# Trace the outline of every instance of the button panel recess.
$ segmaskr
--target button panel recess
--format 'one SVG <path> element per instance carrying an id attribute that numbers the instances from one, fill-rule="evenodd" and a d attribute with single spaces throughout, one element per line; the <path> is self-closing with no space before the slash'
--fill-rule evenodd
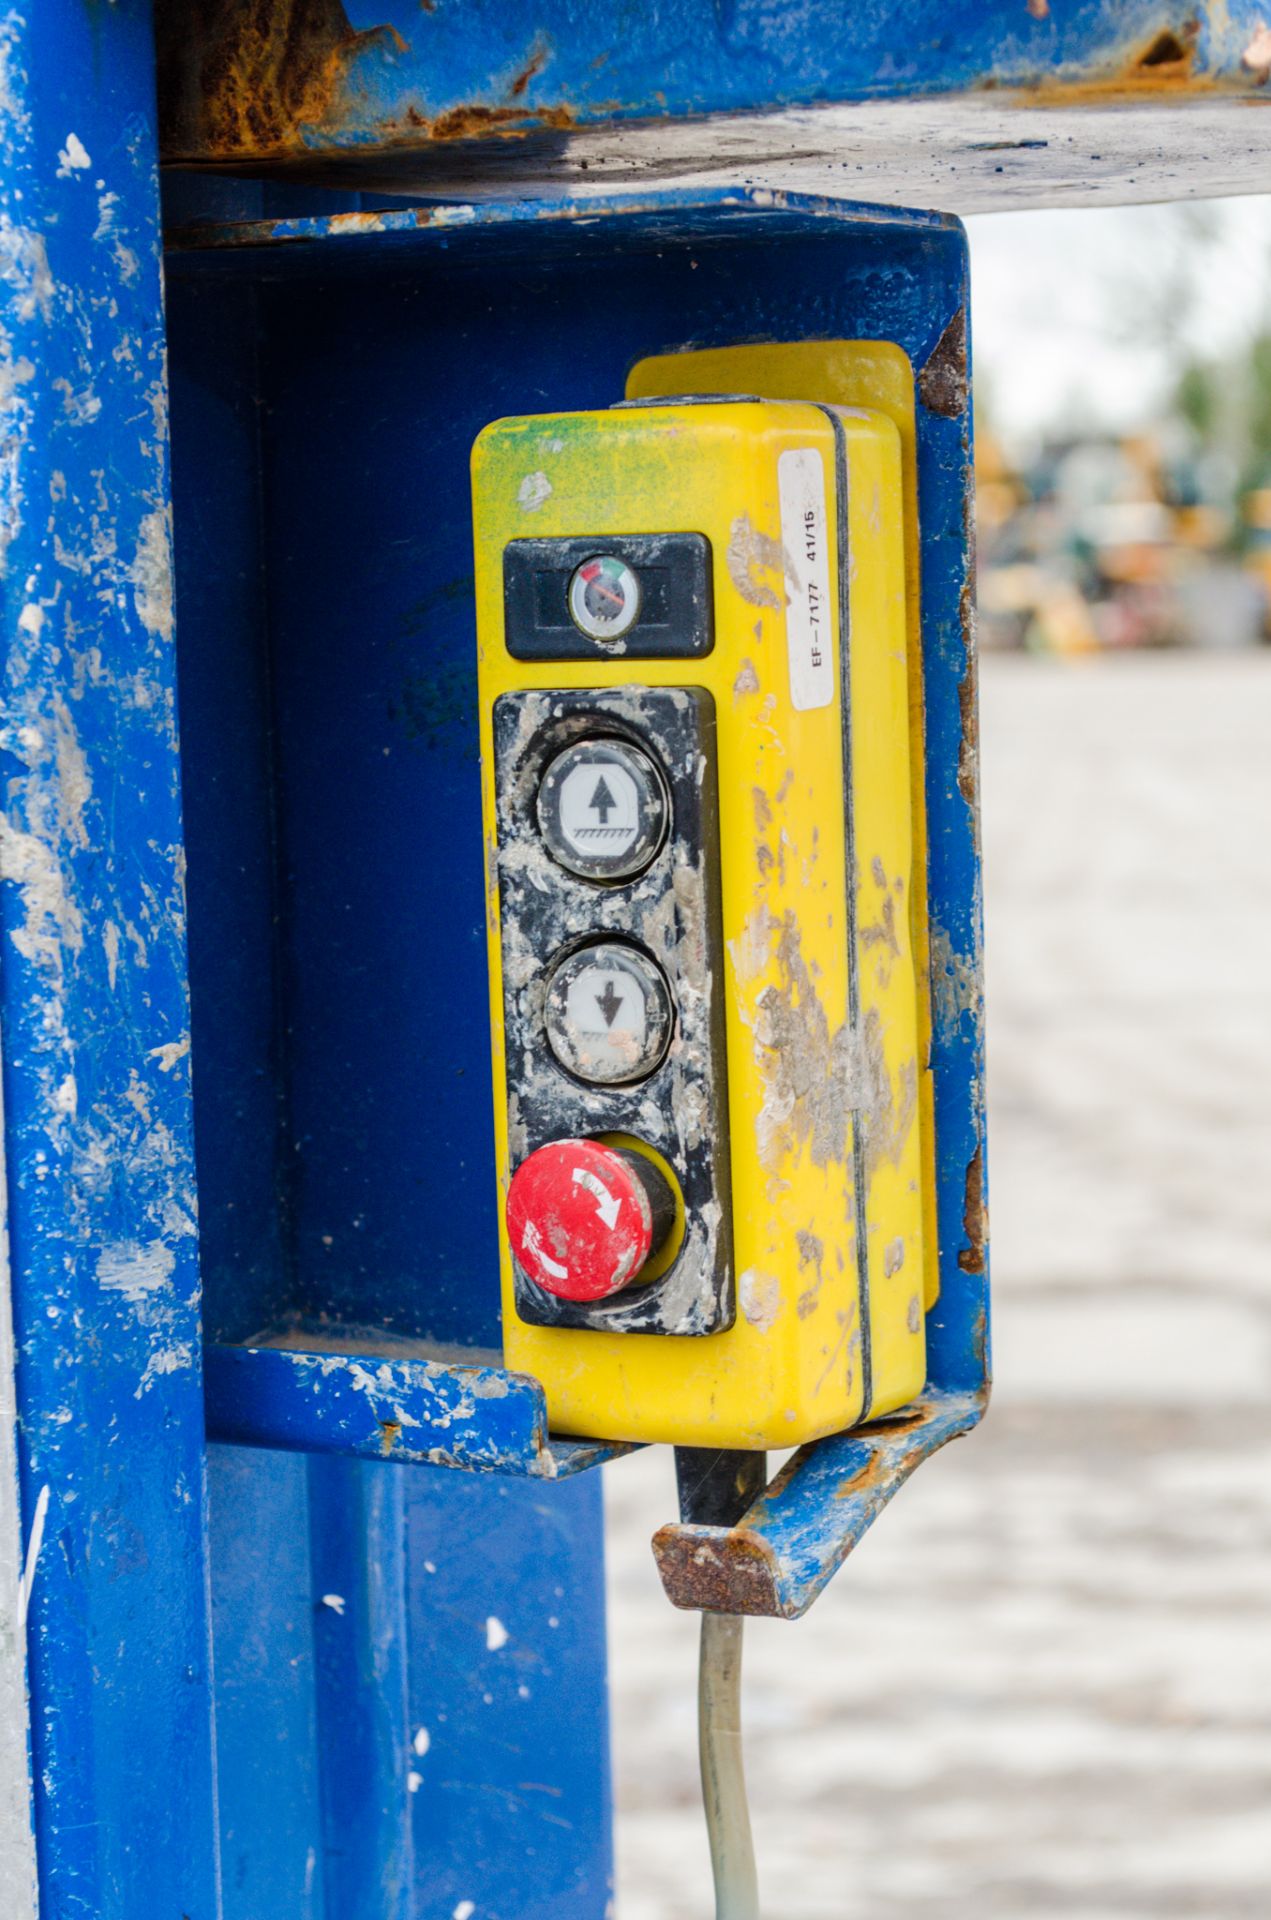
<path id="1" fill-rule="evenodd" d="M 514 1259 L 516 1311 L 527 1323 L 691 1336 L 724 1330 L 734 1319 L 723 1011 L 714 702 L 703 689 L 635 687 L 611 690 L 524 690 L 499 697 L 493 715 L 509 1139 L 514 1173 L 538 1149 L 555 1142 L 625 1136 L 654 1147 L 673 1170 L 684 1198 L 685 1230 L 676 1259 L 657 1279 L 629 1284 L 612 1298 L 578 1302 L 546 1292 Z M 631 749 L 653 773 L 667 806 L 660 844 L 639 873 L 621 880 L 584 877 L 563 865 L 544 832 L 541 795 L 553 769 L 593 766 L 592 753 L 621 765 Z M 611 779 L 596 812 L 619 798 Z"/>

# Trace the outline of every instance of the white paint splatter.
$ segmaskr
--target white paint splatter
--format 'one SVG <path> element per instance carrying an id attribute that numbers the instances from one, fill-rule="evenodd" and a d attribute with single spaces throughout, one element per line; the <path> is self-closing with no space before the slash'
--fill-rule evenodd
<path id="1" fill-rule="evenodd" d="M 77 390 L 65 376 L 54 379 L 50 384 L 53 390 L 61 394 L 64 415 L 78 426 L 89 425 L 101 414 L 102 402 L 89 384 Z"/>
<path id="2" fill-rule="evenodd" d="M 55 283 L 49 267 L 44 238 L 38 231 L 15 224 L 7 214 L 0 214 L 0 280 L 13 290 L 12 313 L 17 321 L 26 324 L 38 317 L 47 322 L 51 317 Z"/>
<path id="3" fill-rule="evenodd" d="M 26 923 L 10 934 L 14 946 L 27 960 L 38 965 L 60 986 L 63 967 L 63 949 L 75 954 L 83 950 L 83 916 L 67 895 L 64 874 L 49 847 L 36 835 L 18 831 L 7 818 L 0 816 L 0 878 L 15 882 L 22 891 Z"/>
<path id="4" fill-rule="evenodd" d="M 118 927 L 109 919 L 103 926 L 102 939 L 107 961 L 109 987 L 113 991 L 116 986 L 118 966 L 120 936 Z"/>
<path id="5" fill-rule="evenodd" d="M 135 1304 L 167 1285 L 176 1262 L 172 1250 L 161 1241 L 153 1241 L 146 1244 L 131 1240 L 117 1242 L 102 1249 L 97 1258 L 96 1278 L 105 1290 L 122 1295 L 130 1304 Z"/>
<path id="6" fill-rule="evenodd" d="M 525 476 L 519 487 L 517 496 L 518 504 L 523 511 L 529 513 L 537 511 L 552 494 L 553 488 L 546 474 L 540 470 Z"/>
<path id="7" fill-rule="evenodd" d="M 411 1769 L 407 1774 L 407 1783 L 408 1791 L 413 1794 L 418 1792 L 423 1783 L 422 1775 Z"/>
<path id="8" fill-rule="evenodd" d="M 23 1574 L 18 1599 L 18 1623 L 20 1628 L 25 1625 L 43 1540 L 46 1519 L 50 1498 L 50 1487 L 47 1483 L 39 1490 L 26 1551 Z"/>
<path id="9" fill-rule="evenodd" d="M 35 376 L 35 365 L 23 355 L 15 361 L 10 361 L 0 364 L 0 405 L 7 405 L 14 399 L 17 387 L 29 383 Z"/>
<path id="10" fill-rule="evenodd" d="M 768 1331 L 774 1323 L 781 1305 L 781 1291 L 779 1279 L 756 1268 L 749 1268 L 740 1275 L 738 1282 L 738 1299 L 743 1315 L 747 1322 L 762 1332 Z"/>
<path id="11" fill-rule="evenodd" d="M 467 1898 L 459 1902 L 453 1910 L 452 1920 L 470 1920 L 476 1910 L 475 1903 Z"/>
<path id="12" fill-rule="evenodd" d="M 489 1616 L 486 1621 L 486 1646 L 489 1651 L 498 1651 L 508 1643 L 509 1635 L 502 1622 L 495 1616 Z"/>
<path id="13" fill-rule="evenodd" d="M 68 134 L 65 146 L 59 150 L 56 177 L 70 179 L 77 170 L 81 171 L 91 167 L 91 159 L 77 135 L 73 131 Z"/>
<path id="14" fill-rule="evenodd" d="M 170 1042 L 148 1050 L 148 1057 L 156 1060 L 162 1072 L 166 1074 L 181 1060 L 190 1053 L 190 1038 L 188 1034 L 178 1041 Z"/>
<path id="15" fill-rule="evenodd" d="M 113 192 L 101 191 L 99 182 L 98 224 L 93 237 L 98 242 L 110 241 L 113 255 L 122 282 L 126 285 L 135 279 L 140 269 L 140 262 L 134 250 L 125 244 L 117 229 L 116 211 L 120 203 L 120 196 Z"/>
<path id="16" fill-rule="evenodd" d="M 169 514 L 166 509 L 156 509 L 143 517 L 140 525 L 137 549 L 130 572 L 134 590 L 134 603 L 138 616 L 147 630 L 165 641 L 171 641 L 173 634 L 173 602 Z"/>
<path id="17" fill-rule="evenodd" d="M 429 1731 L 426 1727 L 421 1726 L 414 1735 L 413 1746 L 414 1753 L 421 1758 L 429 1752 L 431 1743 Z"/>
<path id="18" fill-rule="evenodd" d="M 84 814 L 92 793 L 92 784 L 86 757 L 80 745 L 74 721 L 66 703 L 59 692 L 53 696 L 53 744 L 58 786 L 59 811 L 63 829 L 73 846 L 85 849 L 90 845 Z"/>
<path id="19" fill-rule="evenodd" d="M 194 1354 L 192 1346 L 187 1343 L 174 1343 L 151 1355 L 148 1359 L 134 1398 L 139 1400 L 145 1395 L 159 1378 L 190 1368 L 194 1365 Z"/>
<path id="20" fill-rule="evenodd" d="M 332 1593 L 322 1595 L 321 1603 L 342 1618 L 344 1614 L 346 1603 L 344 1596 Z"/>

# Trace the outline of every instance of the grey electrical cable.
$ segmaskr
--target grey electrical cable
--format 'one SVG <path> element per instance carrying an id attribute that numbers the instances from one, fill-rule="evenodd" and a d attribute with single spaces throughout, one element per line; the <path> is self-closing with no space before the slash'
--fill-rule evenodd
<path id="1" fill-rule="evenodd" d="M 740 1711 L 743 1632 L 742 1617 L 702 1612 L 699 1673 L 699 1752 L 704 1805 L 715 1886 L 716 1920 L 759 1920 L 758 1887 L 745 1784 Z"/>

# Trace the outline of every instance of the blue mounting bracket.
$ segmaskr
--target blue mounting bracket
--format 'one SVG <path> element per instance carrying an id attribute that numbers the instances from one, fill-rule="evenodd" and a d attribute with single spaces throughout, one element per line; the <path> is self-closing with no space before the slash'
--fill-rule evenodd
<path id="1" fill-rule="evenodd" d="M 633 1450 L 627 1445 L 549 1435 L 543 1386 L 536 1379 L 502 1369 L 497 1353 L 447 1364 L 430 1358 L 387 1356 L 381 1350 L 366 1353 L 297 1351 L 281 1348 L 221 1345 L 206 1349 L 204 1364 L 205 1404 L 209 1437 L 236 1444 L 547 1479 L 561 1478 Z"/>
<path id="2" fill-rule="evenodd" d="M 687 1524 L 666 1525 L 654 1536 L 653 1548 L 665 1591 L 675 1605 L 684 1609 L 794 1619 L 806 1612 L 880 1512 L 919 1465 L 945 1443 L 970 1431 L 984 1415 L 987 1392 L 968 1394 L 929 1393 L 907 1410 L 870 1426 L 846 1432 L 799 1449 L 734 1528 Z"/>
<path id="3" fill-rule="evenodd" d="M 541 1387 L 492 1363 L 499 1343 L 467 461 L 477 431 L 498 415 L 610 404 L 644 355 L 770 339 L 884 339 L 902 345 L 915 368 L 928 792 L 941 1297 L 930 1318 L 927 1395 L 903 1416 L 802 1449 L 732 1532 L 672 1525 L 657 1537 L 663 1580 L 678 1605 L 792 1616 L 802 1612 L 917 1463 L 980 1418 L 987 1392 L 980 927 L 966 246 L 956 219 L 755 190 L 317 212 L 247 186 L 234 214 L 170 231 L 168 258 L 184 780 L 209 1437 L 259 1446 L 541 1478 L 572 1474 L 624 1450 L 547 1434 Z"/>

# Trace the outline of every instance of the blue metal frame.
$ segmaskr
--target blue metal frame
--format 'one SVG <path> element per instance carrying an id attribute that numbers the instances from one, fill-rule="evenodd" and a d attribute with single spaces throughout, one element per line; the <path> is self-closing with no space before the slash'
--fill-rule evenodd
<path id="1" fill-rule="evenodd" d="M 209 1920 L 219 1912 L 213 1780 L 197 1244 L 169 524 L 165 366 L 149 8 L 135 0 L 96 10 L 76 0 L 46 0 L 4 18 L 0 190 L 5 658 L 3 863 L 0 867 L 0 1010 L 24 1540 L 30 1590 L 27 1634 L 34 1808 L 43 1916 L 171 1914 Z"/>
<path id="2" fill-rule="evenodd" d="M 557 1485 L 217 1445 L 209 1449 L 219 1815 L 224 1882 L 222 1920 L 449 1920 L 464 1899 L 493 1920 L 602 1920 L 612 1897 L 600 1476 L 589 1475 Z M 127 1920 L 152 1912 L 142 1903 L 107 1911 Z"/>

